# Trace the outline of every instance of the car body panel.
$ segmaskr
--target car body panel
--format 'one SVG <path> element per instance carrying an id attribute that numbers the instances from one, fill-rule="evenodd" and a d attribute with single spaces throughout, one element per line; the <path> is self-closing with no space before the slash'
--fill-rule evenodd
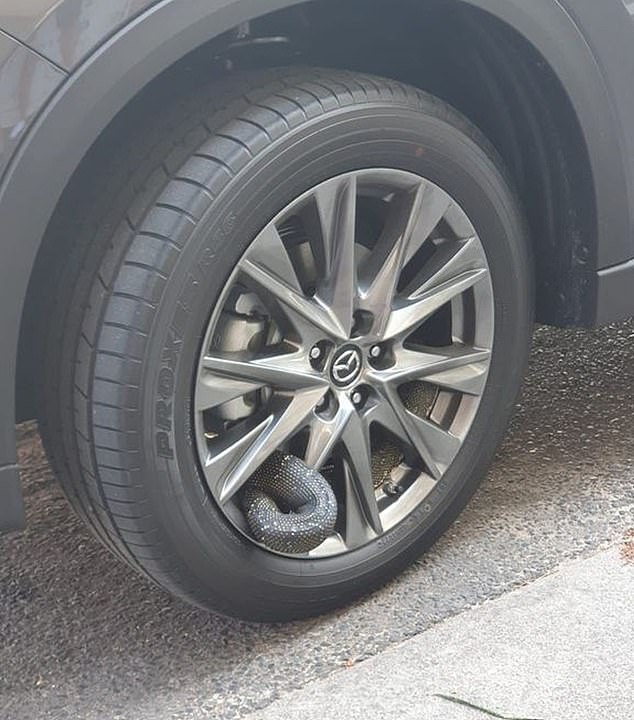
<path id="1" fill-rule="evenodd" d="M 31 34 L 39 24 L 55 6 L 59 4 L 60 0 L 5 0 L 0 6 L 0 26 L 3 30 L 19 40 L 26 41 Z"/>
<path id="2" fill-rule="evenodd" d="M 3 65 L 6 60 L 11 54 L 19 45 L 15 41 L 15 40 L 4 33 L 0 31 L 0 65 Z"/>
<path id="3" fill-rule="evenodd" d="M 53 70 L 47 88 L 57 89 L 47 104 L 42 91 L 26 115 L 18 136 L 0 149 L 0 168 L 5 168 L 0 184 L 0 216 L 3 228 L 0 285 L 7 295 L 0 307 L 0 365 L 5 371 L 0 376 L 0 468 L 15 465 L 14 413 L 16 356 L 23 304 L 33 263 L 49 220 L 69 178 L 92 143 L 115 115 L 154 77 L 190 51 L 240 23 L 268 12 L 299 4 L 299 0 L 104 0 L 0 0 L 0 26 L 34 49 L 33 53 L 4 35 L 5 61 L 0 67 L 0 83 L 10 88 L 12 68 L 9 63 L 13 53 L 28 53 Z M 626 287 L 634 271 L 631 261 L 634 255 L 632 176 L 634 172 L 634 99 L 628 94 L 634 67 L 634 21 L 622 0 L 568 0 L 566 7 L 554 0 L 461 0 L 494 15 L 521 34 L 544 57 L 568 93 L 588 147 L 596 191 L 598 234 L 597 264 L 588 271 L 595 274 L 595 316 L 585 322 L 612 319 L 634 312 L 634 299 L 622 297 L 614 288 Z M 47 55 L 54 65 L 41 58 Z"/>
<path id="4" fill-rule="evenodd" d="M 92 50 L 111 34 L 158 0 L 29 0 L 4 0 L 0 5 L 0 27 L 12 35 L 65 69 L 72 69 Z"/>
<path id="5" fill-rule="evenodd" d="M 634 67 L 634 23 L 622 0 L 566 0 L 565 4 L 551 0 L 463 0 L 495 15 L 518 30 L 545 58 L 565 89 L 580 122 L 590 156 L 597 197 L 598 248 L 597 269 L 607 268 L 634 257 L 634 196 L 631 191 L 634 168 L 634 99 L 630 90 L 632 73 L 629 68 Z M 604 63 L 610 58 L 609 77 Z M 613 38 L 619 36 L 619 44 L 616 48 Z"/>
<path id="6" fill-rule="evenodd" d="M 0 531 L 4 532 L 24 529 L 25 523 L 24 506 L 18 467 L 14 464 L 4 466 L 0 466 Z"/>
<path id="7" fill-rule="evenodd" d="M 631 89 L 634 76 L 634 2 L 630 0 L 567 0 L 564 4 L 571 17 L 580 28 L 602 74 L 607 91 L 609 107 L 614 119 L 613 138 L 621 147 L 625 180 L 626 195 L 629 200 L 627 221 L 629 230 L 625 239 L 629 241 L 630 254 L 634 256 L 634 94 Z M 600 246 L 599 267 L 604 268 L 614 263 L 616 259 L 608 257 L 602 258 L 602 251 Z M 621 181 L 620 175 L 613 178 L 615 184 Z M 622 213 L 623 207 L 618 206 L 617 211 Z M 599 106 L 598 110 L 608 110 Z"/>
<path id="8" fill-rule="evenodd" d="M 48 99 L 65 78 L 65 74 L 49 62 L 0 31 L 0 174 L 4 170 L 23 135 L 30 126 L 33 120 Z"/>

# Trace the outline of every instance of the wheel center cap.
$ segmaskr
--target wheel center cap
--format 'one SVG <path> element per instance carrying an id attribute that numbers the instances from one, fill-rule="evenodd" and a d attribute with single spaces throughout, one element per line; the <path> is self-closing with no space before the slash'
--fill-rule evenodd
<path id="1" fill-rule="evenodd" d="M 361 374 L 363 362 L 361 352 L 355 345 L 348 345 L 343 347 L 334 355 L 330 371 L 331 381 L 338 387 L 345 387 L 355 382 Z"/>

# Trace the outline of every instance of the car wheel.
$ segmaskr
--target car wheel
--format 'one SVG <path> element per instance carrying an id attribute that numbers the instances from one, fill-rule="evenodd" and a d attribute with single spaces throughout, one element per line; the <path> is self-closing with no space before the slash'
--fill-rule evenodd
<path id="1" fill-rule="evenodd" d="M 495 151 L 474 127 L 442 101 L 393 81 L 340 71 L 292 69 L 255 74 L 201 91 L 175 111 L 176 119 L 135 136 L 137 152 L 120 159 L 107 192 L 96 192 L 95 206 L 77 228 L 57 295 L 47 354 L 46 443 L 69 499 L 100 538 L 117 554 L 167 590 L 197 605 L 251 620 L 285 620 L 322 613 L 382 585 L 428 548 L 463 508 L 480 481 L 502 437 L 522 381 L 532 330 L 532 269 L 521 211 Z"/>

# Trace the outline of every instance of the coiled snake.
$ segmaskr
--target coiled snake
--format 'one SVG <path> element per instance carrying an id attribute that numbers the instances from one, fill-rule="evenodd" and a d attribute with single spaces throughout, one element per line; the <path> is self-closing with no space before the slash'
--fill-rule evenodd
<path id="1" fill-rule="evenodd" d="M 250 529 L 255 539 L 271 549 L 281 553 L 296 554 L 306 553 L 318 547 L 334 530 L 337 517 L 337 500 L 329 483 L 321 474 L 310 468 L 296 456 L 275 451 L 253 475 L 242 496 L 242 507 Z"/>

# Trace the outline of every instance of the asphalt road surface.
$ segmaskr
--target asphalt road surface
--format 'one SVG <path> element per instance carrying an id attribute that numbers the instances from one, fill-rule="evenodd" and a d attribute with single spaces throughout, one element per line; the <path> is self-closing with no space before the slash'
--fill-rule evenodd
<path id="1" fill-rule="evenodd" d="M 256 626 L 205 614 L 169 598 L 109 556 L 72 516 L 52 478 L 33 426 L 21 427 L 20 458 L 25 477 L 29 532 L 0 539 L 0 718 L 8 720 L 70 719 L 95 720 L 189 720 L 195 718 L 234 719 L 262 707 L 307 682 L 368 658 L 450 616 L 548 573 L 562 561 L 587 555 L 634 528 L 634 322 L 593 332 L 538 330 L 526 389 L 512 428 L 485 483 L 465 514 L 435 548 L 399 579 L 366 600 L 329 617 L 285 626 Z M 376 677 L 376 692 L 391 679 L 388 665 Z"/>

